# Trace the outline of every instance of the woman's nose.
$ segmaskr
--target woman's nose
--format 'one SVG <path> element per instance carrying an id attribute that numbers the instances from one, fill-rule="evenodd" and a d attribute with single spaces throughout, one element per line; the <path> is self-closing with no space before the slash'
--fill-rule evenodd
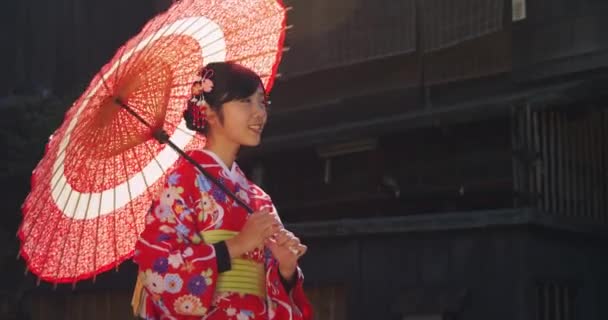
<path id="1" fill-rule="evenodd" d="M 257 115 L 266 115 L 266 106 L 262 101 L 261 103 L 257 103 L 255 108 L 254 109 L 254 113 Z"/>

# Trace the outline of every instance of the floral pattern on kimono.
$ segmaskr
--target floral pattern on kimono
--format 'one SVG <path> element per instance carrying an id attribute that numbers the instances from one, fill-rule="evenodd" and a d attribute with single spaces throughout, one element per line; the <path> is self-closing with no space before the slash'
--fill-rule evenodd
<path id="1" fill-rule="evenodd" d="M 145 292 L 144 310 L 141 316 L 147 319 L 225 319 L 248 320 L 266 319 L 279 320 L 307 320 L 312 318 L 312 309 L 303 291 L 303 274 L 298 267 L 296 284 L 287 293 L 281 282 L 277 261 L 270 255 L 268 250 L 256 250 L 242 256 L 246 259 L 252 259 L 264 264 L 266 299 L 254 295 L 229 292 L 216 292 L 218 276 L 218 263 L 215 246 L 204 242 L 201 231 L 222 229 L 237 232 L 241 230 L 249 214 L 193 166 L 181 158 L 169 176 L 159 197 L 152 205 L 146 216 L 146 226 L 136 245 L 134 261 L 138 265 Z M 192 151 L 189 155 L 246 203 L 258 210 L 265 208 L 275 209 L 269 196 L 261 189 L 249 181 L 235 163 L 231 169 L 226 168 L 215 155 L 207 151 Z"/>

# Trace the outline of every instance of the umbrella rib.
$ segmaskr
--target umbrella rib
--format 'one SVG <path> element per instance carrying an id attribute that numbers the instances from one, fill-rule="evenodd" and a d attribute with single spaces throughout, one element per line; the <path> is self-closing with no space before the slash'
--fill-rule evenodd
<path id="1" fill-rule="evenodd" d="M 138 60 L 136 59 L 138 58 L 126 60 L 126 65 L 122 63 L 126 46 L 122 46 L 123 49 L 119 59 L 119 63 L 116 70 L 115 75 L 115 80 L 118 80 L 118 76 L 119 76 L 121 71 L 128 69 L 129 65 L 129 62 Z M 142 38 L 146 35 L 148 31 L 153 25 L 152 20 L 144 26 L 144 27 L 132 41 L 136 44 L 133 50 L 138 46 Z M 170 14 L 165 14 L 165 20 L 160 24 L 163 25 L 167 21 L 168 21 L 171 16 Z M 147 47 L 151 42 L 153 37 L 151 37 L 145 47 Z M 121 65 L 124 65 L 124 68 L 121 69 Z M 159 19 L 160 21 L 160 17 L 156 17 Z M 142 49 L 140 52 L 144 50 Z M 154 35 L 154 33 L 151 34 Z"/>
<path id="2" fill-rule="evenodd" d="M 148 57 L 155 50 L 146 50 L 149 46 L 152 40 L 157 37 L 157 34 L 152 33 L 149 37 L 148 43 L 144 47 L 144 49 L 138 51 L 137 56 L 129 60 L 134 62 L 140 59 L 146 60 Z M 108 92 L 112 92 L 111 91 L 106 81 L 106 80 L 102 74 L 100 74 L 100 78 L 103 84 Z M 196 23 L 196 20 L 191 20 L 184 30 L 186 30 Z M 201 30 L 207 26 L 212 22 L 208 21 L 197 30 Z M 182 20 L 181 24 L 176 29 L 181 29 L 185 24 L 187 20 Z M 158 38 L 163 37 L 167 31 L 168 32 L 169 28 L 165 28 L 163 32 Z M 154 110 L 153 108 L 151 114 L 155 114 Z M 160 56 L 159 54 L 156 55 Z M 122 54 L 121 57 L 122 59 Z"/>
<path id="3" fill-rule="evenodd" d="M 132 195 L 131 188 L 129 180 L 127 180 L 127 190 L 129 197 L 129 210 L 131 214 L 132 222 L 132 227 L 131 229 L 135 231 L 135 238 L 137 239 L 138 235 L 137 224 L 136 220 L 135 211 L 133 207 L 133 203 L 134 199 Z M 125 151 L 122 155 L 124 166 L 125 175 L 125 179 L 128 179 L 128 172 L 126 166 L 126 153 Z M 132 148 L 131 151 L 133 150 Z"/>
<path id="4" fill-rule="evenodd" d="M 78 238 L 78 244 L 76 248 L 75 260 L 74 269 L 74 275 L 73 286 L 75 286 L 76 280 L 76 273 L 78 266 L 79 254 L 86 224 L 85 222 L 87 218 L 89 206 L 90 206 L 91 196 L 89 195 L 86 206 L 84 219 L 82 225 L 80 235 Z M 82 193 L 79 193 L 79 197 L 75 206 L 73 210 L 73 214 L 71 218 L 70 223 L 68 230 L 68 234 L 70 234 L 71 226 L 74 220 L 78 207 Z M 95 142 L 95 146 L 102 135 L 88 135 L 89 138 L 87 142 Z M 92 190 L 94 181 L 93 179 L 89 179 L 89 190 Z M 62 259 L 65 249 L 65 245 L 68 239 L 67 236 L 64 240 L 64 247 L 62 250 Z M 86 154 L 82 154 L 79 161 L 83 161 L 84 155 Z M 88 152 L 91 157 L 93 152 Z M 84 142 L 80 145 L 84 146 L 86 144 Z M 93 150 L 91 149 L 83 148 L 86 150 Z M 57 273 L 59 270 L 59 266 L 58 264 Z M 97 170 L 100 167 L 96 166 Z M 93 176 L 96 177 L 96 175 Z"/>
<path id="5" fill-rule="evenodd" d="M 42 266 L 40 272 L 40 274 L 44 274 L 44 272 L 46 269 L 48 259 L 50 250 L 46 250 L 45 255 L 44 253 L 44 258 L 42 261 Z M 69 202 L 73 192 L 73 189 L 70 188 L 70 190 L 66 200 L 61 211 L 63 213 L 66 207 Z M 57 219 L 57 221 L 55 224 L 54 230 L 50 233 L 49 231 L 50 235 L 56 234 L 56 232 L 59 226 L 61 219 Z M 52 241 L 49 241 L 48 243 L 49 247 L 52 243 Z M 64 185 L 64 188 L 66 184 L 67 186 L 67 181 Z M 64 189 L 63 190 L 62 188 L 62 194 Z"/>
<path id="6" fill-rule="evenodd" d="M 128 174 L 127 165 L 126 152 L 123 152 L 122 155 L 124 172 L 125 176 L 124 178 L 126 182 L 128 195 L 129 195 L 129 205 L 132 221 L 132 230 L 135 230 L 135 237 L 136 239 L 139 235 L 137 228 L 137 223 L 135 214 L 133 204 L 134 199 L 132 195 L 130 181 Z M 128 128 L 130 128 L 129 126 L 125 126 L 121 125 L 121 122 L 119 118 L 118 122 L 118 126 L 122 129 L 129 131 Z M 134 161 L 138 164 L 141 173 L 142 168 L 139 161 Z M 134 152 L 134 147 L 127 151 Z M 146 184 L 146 191 L 147 189 L 147 184 L 144 178 L 144 184 Z M 134 159 L 137 159 L 136 154 Z M 128 136 L 128 131 L 127 133 Z"/>
<path id="7" fill-rule="evenodd" d="M 33 242 L 33 246 L 31 250 L 30 256 L 33 256 L 38 250 L 38 244 L 41 242 L 37 240 L 42 236 L 42 233 L 38 233 L 35 238 Z M 30 236 L 36 226 L 36 223 L 40 220 L 36 219 L 34 224 L 31 226 L 27 236 L 23 239 L 30 239 Z M 46 226 L 50 220 L 51 215 L 46 215 L 46 217 L 45 221 L 43 225 Z M 63 194 L 63 192 L 65 189 L 65 183 L 59 193 L 59 195 Z M 36 211 L 36 207 L 32 207 L 32 211 Z M 51 193 L 51 198 L 52 196 L 52 192 L 54 192 L 54 187 Z M 57 180 L 56 185 L 57 186 L 58 185 L 58 181 Z M 38 198 L 42 200 L 42 197 Z M 27 213 L 31 215 L 31 212 Z"/>
<path id="8" fill-rule="evenodd" d="M 63 238 L 62 248 L 61 249 L 58 262 L 55 271 L 55 276 L 59 273 L 59 269 L 65 253 L 65 248 L 68 242 L 69 237 L 72 225 L 74 221 L 74 218 L 76 214 L 76 210 L 79 204 L 82 193 L 79 192 L 76 200 L 76 204 L 73 210 L 72 215 L 69 220 L 68 225 L 67 231 L 62 238 Z M 65 210 L 66 209 L 68 204 L 69 204 L 69 200 L 67 201 L 65 205 L 63 212 L 66 213 Z M 73 188 L 72 191 L 70 192 L 73 192 Z"/>
<path id="9" fill-rule="evenodd" d="M 260 34 L 246 40 L 245 43 L 252 41 L 255 41 L 259 39 L 275 33 L 276 33 L 276 29 L 262 34 Z M 221 37 L 215 40 L 214 40 L 206 46 L 201 49 L 204 53 L 206 50 L 206 48 L 210 47 L 217 42 L 223 39 L 223 37 Z M 174 96 L 172 95 L 169 97 L 174 98 L 183 98 L 188 96 Z M 207 57 L 219 53 L 219 50 L 218 50 L 206 56 Z M 280 27 L 279 32 L 283 31 L 287 28 L 281 28 Z M 276 53 L 276 49 L 271 51 L 267 53 Z M 213 32 L 214 31 L 210 31 L 205 37 Z M 156 114 L 153 109 L 151 114 Z M 257 20 L 256 23 L 260 21 L 264 21 L 262 20 Z M 154 106 L 158 105 L 158 103 L 155 103 Z M 203 28 L 204 28 L 204 26 L 200 28 L 199 29 L 199 30 Z M 246 57 L 249 58 L 251 57 Z"/>
<path id="10" fill-rule="evenodd" d="M 153 103 L 151 108 L 148 108 L 152 111 L 150 113 L 153 115 L 157 114 L 158 108 L 161 105 L 157 103 Z M 155 50 L 141 50 L 141 51 L 143 55 L 143 51 L 147 51 L 143 58 L 140 56 L 137 58 L 147 59 L 149 54 L 150 54 Z M 207 22 L 194 31 L 197 32 L 203 29 L 208 26 L 211 22 Z M 195 24 L 195 20 L 190 22 L 190 25 L 186 26 L 183 30 L 187 30 L 189 29 Z M 160 59 L 158 64 L 155 64 L 149 67 L 151 69 L 165 60 Z M 181 53 L 177 56 L 188 56 L 187 52 L 179 52 Z M 161 52 L 157 52 L 156 56 L 163 56 Z M 172 49 L 173 50 L 177 48 L 175 48 L 167 47 L 168 49 Z M 155 98 L 156 98 L 156 95 L 151 95 Z M 143 92 L 145 93 L 149 93 L 144 90 Z M 207 34 L 211 34 L 212 30 Z M 183 27 L 181 26 L 181 24 L 179 28 Z M 171 88 L 173 87 L 172 85 Z"/>
<path id="11" fill-rule="evenodd" d="M 73 286 L 74 288 L 78 277 L 77 276 L 79 257 L 80 259 L 80 250 L 82 245 L 82 241 L 84 237 L 84 233 L 86 225 L 84 222 L 78 240 L 78 244 L 76 248 L 77 250 L 75 256 L 74 269 Z M 83 221 L 87 221 L 88 213 L 90 206 L 92 197 L 93 196 L 89 195 L 86 206 Z M 90 140 L 95 142 L 94 146 L 97 145 L 100 139 L 101 135 L 94 135 Z M 94 185 L 94 180 L 89 178 L 89 185 L 88 190 L 92 190 Z M 95 171 L 92 177 L 97 177 L 97 174 L 101 166 L 95 166 Z M 92 152 L 88 154 L 92 157 Z"/>
<path id="12" fill-rule="evenodd" d="M 112 175 L 113 179 L 113 209 L 112 213 L 113 227 L 114 225 L 112 234 L 114 238 L 113 245 L 114 243 L 114 259 L 117 269 L 119 265 L 118 241 L 117 226 L 116 200 L 118 181 L 116 174 Z M 126 137 L 123 130 L 125 127 L 121 122 L 121 118 L 117 116 L 117 120 L 114 124 L 114 131 L 119 133 L 120 140 Z M 120 162 L 118 157 L 113 157 L 114 161 L 114 171 L 120 166 Z M 124 176 L 126 180 L 128 186 L 128 177 Z"/>
<path id="13" fill-rule="evenodd" d="M 112 233 L 114 240 L 113 242 L 114 246 L 114 262 L 117 268 L 118 266 L 118 261 L 119 257 L 118 252 L 118 248 L 117 241 L 118 237 L 116 233 L 116 219 L 117 221 L 116 212 L 116 195 L 117 191 L 116 188 L 117 182 L 116 175 L 113 175 L 114 180 L 113 185 L 114 185 L 113 192 L 113 204 L 112 208 L 113 208 L 111 216 L 112 216 L 113 223 L 114 227 L 113 230 L 114 232 Z M 113 157 L 114 161 L 114 168 L 116 168 L 117 157 Z"/>
<path id="14" fill-rule="evenodd" d="M 200 139 L 196 133 L 192 133 L 192 131 L 186 130 L 178 126 L 176 126 L 176 130 L 181 132 L 189 136 L 194 138 L 198 138 Z"/>
<path id="15" fill-rule="evenodd" d="M 149 46 L 154 38 L 159 39 L 167 35 L 169 28 L 164 28 L 163 32 L 154 32 L 150 35 L 149 35 L 147 43 L 143 47 L 142 49 L 138 51 L 137 56 L 131 59 L 133 64 L 141 59 L 146 60 L 151 53 L 152 55 L 154 50 L 149 50 Z M 175 29 L 181 29 L 184 24 L 185 24 L 187 20 L 182 20 L 179 26 Z M 137 44 L 134 49 L 140 45 Z M 194 20 L 190 24 L 194 24 Z M 167 21 L 169 18 L 167 16 Z M 186 27 L 189 28 L 190 26 Z"/>
<path id="16" fill-rule="evenodd" d="M 51 181 L 52 183 L 53 178 L 58 171 L 59 171 L 59 167 L 58 167 L 54 169 L 53 173 L 50 172 L 53 170 L 45 170 L 45 174 L 46 176 L 44 176 L 37 180 L 47 180 L 43 178 L 45 178 L 49 175 L 50 175 L 49 180 L 49 185 Z M 38 197 L 35 201 L 32 206 L 30 206 L 31 210 L 28 210 L 28 215 L 32 213 L 29 211 L 36 211 L 38 205 L 42 199 L 48 200 L 48 198 L 46 199 L 42 197 Z M 30 228 L 28 231 L 27 235 L 25 235 L 25 238 L 29 238 L 29 237 L 34 229 L 39 220 L 35 219 Z M 59 184 L 60 179 L 57 179 L 53 185 L 50 194 L 52 198 L 52 194 L 55 190 L 55 189 Z M 40 182 L 38 181 L 37 186 Z"/>
<path id="17" fill-rule="evenodd" d="M 35 228 L 39 220 L 35 219 L 28 232 L 24 239 L 28 239 Z M 39 197 L 31 208 L 31 211 L 35 212 L 38 211 L 37 207 L 43 197 Z M 57 166 L 49 178 L 49 183 L 51 183 L 56 175 L 59 171 L 60 166 Z M 51 199 L 53 194 L 61 179 L 57 179 L 53 184 L 50 194 Z M 58 155 L 58 158 L 64 153 L 67 148 L 67 144 L 60 152 Z M 61 190 L 59 196 L 62 194 L 65 187 L 67 183 L 67 180 L 63 185 Z M 37 241 L 32 250 L 33 253 L 36 252 L 37 246 Z M 47 215 L 47 219 L 44 225 L 47 225 L 51 215 Z M 51 172 L 51 169 L 46 172 Z M 28 214 L 32 214 L 29 211 Z M 35 238 L 38 239 L 38 237 Z M 39 179 L 42 180 L 44 179 Z"/>
<path id="18" fill-rule="evenodd" d="M 139 173 L 142 177 L 145 186 L 146 186 L 145 190 L 148 195 L 148 198 L 152 200 L 153 196 L 150 190 L 151 186 L 150 186 L 144 173 L 140 162 L 136 161 L 137 164 L 139 169 Z M 136 238 L 138 238 L 141 232 L 137 228 L 137 223 L 134 215 L 134 224 L 135 228 Z M 149 152 L 150 152 L 153 157 L 153 158 L 158 164 L 158 161 L 156 161 L 156 157 L 154 155 L 151 151 L 149 146 L 146 142 L 144 145 Z M 131 152 L 135 154 L 135 150 L 133 148 Z M 161 166 L 160 168 L 164 176 L 164 169 L 163 171 Z"/>
<path id="19" fill-rule="evenodd" d="M 174 126 L 176 131 L 179 131 L 191 137 L 196 139 L 203 140 L 204 142 L 204 138 L 203 138 L 198 134 L 195 132 L 188 130 L 186 130 L 179 126 L 179 124 L 177 125 L 173 124 L 175 123 L 167 122 Z"/>
<path id="20" fill-rule="evenodd" d="M 253 41 L 266 36 L 276 34 L 276 31 L 283 32 L 287 30 L 289 28 L 285 27 L 281 27 L 276 30 L 269 31 L 265 33 L 259 34 L 249 38 L 246 40 L 239 43 L 239 44 L 246 43 Z M 201 48 L 202 52 L 205 52 L 205 49 L 228 37 L 238 33 L 240 30 L 239 31 L 235 31 L 222 36 L 210 42 L 205 44 L 205 46 Z M 217 50 L 214 54 L 216 54 L 221 51 Z M 258 21 L 262 21 L 264 20 L 260 20 Z"/>
<path id="21" fill-rule="evenodd" d="M 93 269 L 95 272 L 95 274 L 93 280 L 94 282 L 96 278 L 97 264 L 97 249 L 99 248 L 98 244 L 99 238 L 99 226 L 101 219 L 99 216 L 94 220 L 96 220 L 95 235 L 95 242 L 93 256 Z M 103 161 L 103 168 L 101 178 L 101 185 L 104 185 L 105 183 L 107 164 L 108 161 Z M 103 193 L 101 193 L 99 198 L 99 202 L 97 212 L 100 213 L 103 201 Z"/>
<path id="22" fill-rule="evenodd" d="M 67 243 L 68 237 L 64 237 L 61 251 L 55 272 L 57 273 L 61 264 L 65 250 L 65 247 Z M 74 218 L 82 193 L 79 193 L 76 205 L 73 212 L 72 216 L 70 217 L 70 221 L 68 225 L 68 231 L 65 235 L 69 235 Z M 72 196 L 74 190 L 70 187 L 70 192 L 66 201 L 61 209 L 61 213 L 59 214 L 64 214 Z M 60 198 L 65 188 L 68 184 L 67 179 L 66 179 L 62 190 L 58 198 Z M 48 249 L 45 257 L 43 266 L 46 266 L 46 262 L 48 258 Z M 57 229 L 61 220 L 59 218 L 54 228 Z M 62 151 L 64 153 L 67 148 L 67 143 Z M 45 268 L 41 269 L 41 274 L 43 273 Z M 79 152 L 74 154 L 80 154 Z"/>
<path id="23" fill-rule="evenodd" d="M 154 151 L 154 150 L 151 149 L 149 145 L 146 144 L 146 147 L 149 153 L 151 154 L 154 161 L 157 165 L 163 174 L 163 175 L 167 173 L 166 172 L 163 167 L 161 163 L 158 160 Z M 146 181 L 145 179 L 145 175 L 144 177 L 144 181 Z M 143 173 L 142 174 L 143 176 Z"/>
<path id="24" fill-rule="evenodd" d="M 139 46 L 141 41 L 148 32 L 149 29 L 159 24 L 164 26 L 168 20 L 174 16 L 167 11 L 164 15 L 164 19 L 165 20 L 161 21 L 161 14 L 152 20 L 147 23 L 144 27 L 141 32 L 138 33 L 139 39 L 137 40 L 133 39 L 134 47 L 130 50 L 135 50 Z M 128 60 L 123 70 L 128 69 L 132 63 L 138 61 L 139 57 L 152 42 L 156 35 L 156 31 L 148 35 L 148 41 L 142 49 L 138 51 L 136 56 Z M 168 31 L 168 28 L 165 28 L 165 32 Z M 157 24 L 155 20 L 159 20 Z M 163 36 L 162 34 L 159 38 Z M 121 57 L 122 60 L 122 54 Z"/>

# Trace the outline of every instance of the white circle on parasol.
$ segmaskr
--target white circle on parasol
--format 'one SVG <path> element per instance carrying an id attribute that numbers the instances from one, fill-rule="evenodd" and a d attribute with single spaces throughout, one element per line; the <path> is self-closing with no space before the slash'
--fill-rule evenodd
<path id="1" fill-rule="evenodd" d="M 61 188 L 54 188 L 52 198 L 59 209 L 66 208 L 61 212 L 70 219 L 93 219 L 110 213 L 125 206 L 132 200 L 146 192 L 147 186 L 153 184 L 178 160 L 179 156 L 171 147 L 165 146 L 154 159 L 144 166 L 142 171 L 119 185 L 101 192 L 93 193 L 81 193 L 71 187 L 64 173 L 65 152 L 59 152 L 65 149 L 69 143 L 71 134 L 78 120 L 79 115 L 86 107 L 90 99 L 100 88 L 103 83 L 100 79 L 87 96 L 72 119 L 60 144 L 58 150 L 59 154 L 53 166 L 54 175 L 51 180 L 50 187 L 58 183 L 66 186 Z M 225 61 L 226 53 L 226 44 L 224 34 L 219 25 L 204 17 L 192 17 L 179 20 L 158 30 L 155 34 L 141 41 L 139 45 L 127 52 L 103 75 L 104 80 L 119 68 L 120 61 L 126 61 L 135 53 L 145 48 L 147 44 L 152 43 L 164 36 L 177 35 L 183 35 L 190 36 L 198 42 L 200 47 L 214 54 L 203 56 L 205 65 L 212 62 Z M 170 138 L 173 143 L 182 149 L 188 145 L 193 138 L 194 132 L 188 129 L 183 119 Z"/>

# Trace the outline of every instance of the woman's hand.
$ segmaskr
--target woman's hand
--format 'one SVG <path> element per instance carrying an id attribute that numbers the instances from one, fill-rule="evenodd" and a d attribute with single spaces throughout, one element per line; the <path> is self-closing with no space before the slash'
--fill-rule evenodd
<path id="1" fill-rule="evenodd" d="M 268 209 L 253 213 L 249 216 L 240 233 L 231 239 L 225 241 L 231 258 L 237 258 L 247 252 L 263 246 L 265 240 L 281 230 L 281 224 L 276 214 L 271 214 Z"/>
<path id="2" fill-rule="evenodd" d="M 292 279 L 296 270 L 298 259 L 305 254 L 307 250 L 307 246 L 301 244 L 300 239 L 291 232 L 285 229 L 282 229 L 272 237 L 266 240 L 265 244 L 269 249 L 279 264 L 279 272 L 284 279 Z"/>

